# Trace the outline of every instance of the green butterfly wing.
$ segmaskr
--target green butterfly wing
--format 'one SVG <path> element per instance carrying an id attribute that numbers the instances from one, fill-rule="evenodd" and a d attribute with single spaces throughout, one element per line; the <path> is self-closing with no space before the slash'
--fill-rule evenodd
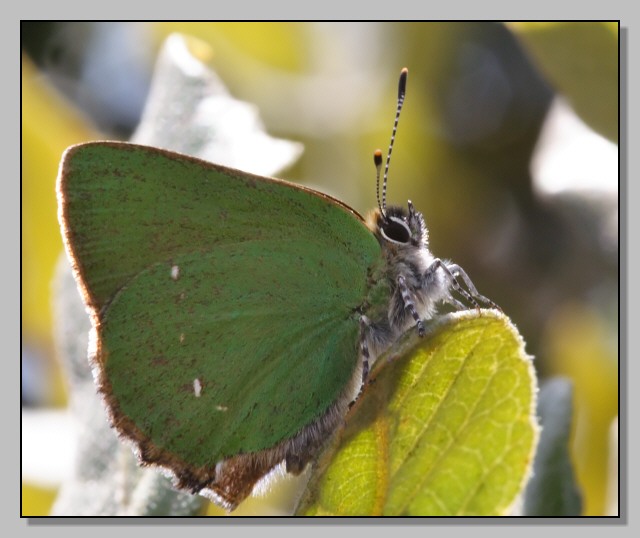
<path id="1" fill-rule="evenodd" d="M 193 466 L 214 466 L 219 461 L 237 454 L 261 451 L 291 437 L 320 416 L 347 389 L 358 363 L 358 312 L 367 294 L 368 271 L 380 258 L 380 246 L 357 213 L 331 197 L 278 180 L 263 178 L 154 148 L 111 142 L 96 142 L 70 148 L 63 157 L 58 186 L 60 219 L 65 242 L 87 303 L 92 312 L 96 338 L 94 363 L 115 427 L 128 422 L 135 425 L 135 435 L 125 427 L 118 428 Z"/>

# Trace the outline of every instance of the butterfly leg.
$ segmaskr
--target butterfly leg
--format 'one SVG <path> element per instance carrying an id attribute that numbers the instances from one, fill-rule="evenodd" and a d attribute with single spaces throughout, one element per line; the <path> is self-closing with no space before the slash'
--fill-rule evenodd
<path id="1" fill-rule="evenodd" d="M 500 307 L 488 298 L 480 294 L 465 271 L 459 265 L 455 264 L 449 264 L 448 268 L 453 275 L 461 277 L 470 292 L 471 297 L 490 306 L 491 307 L 501 311 Z"/>
<path id="2" fill-rule="evenodd" d="M 423 337 L 425 333 L 425 327 L 415 307 L 415 302 L 412 294 L 407 285 L 404 277 L 401 274 L 397 279 L 398 290 L 400 291 L 403 303 L 405 309 L 409 311 L 415 321 L 419 336 Z"/>
<path id="3" fill-rule="evenodd" d="M 370 352 L 368 342 L 368 337 L 371 327 L 371 322 L 365 315 L 361 315 L 359 320 L 360 326 L 360 354 L 362 358 L 362 382 L 364 385 L 369 373 L 369 366 Z"/>
<path id="4" fill-rule="evenodd" d="M 489 299 L 478 292 L 471 280 L 463 269 L 458 264 L 446 264 L 437 257 L 428 268 L 423 277 L 426 282 L 434 281 L 436 273 L 440 268 L 447 278 L 452 288 L 473 305 L 476 309 L 480 310 L 480 305 L 478 301 L 483 302 L 494 308 L 499 309 L 499 307 Z M 465 309 L 465 305 L 453 297 L 450 297 L 446 300 L 451 303 L 459 309 Z M 469 291 L 466 290 L 461 286 L 456 277 L 460 277 Z"/>

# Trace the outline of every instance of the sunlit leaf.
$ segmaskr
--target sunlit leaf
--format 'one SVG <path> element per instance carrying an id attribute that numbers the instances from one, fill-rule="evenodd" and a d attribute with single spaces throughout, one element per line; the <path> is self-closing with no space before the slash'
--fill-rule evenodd
<path id="1" fill-rule="evenodd" d="M 381 357 L 373 380 L 351 411 L 344 432 L 320 462 L 311 479 L 309 489 L 298 510 L 299 515 L 502 515 L 507 513 L 528 477 L 538 434 L 535 412 L 535 377 L 529 356 L 524 353 L 522 340 L 506 317 L 486 310 L 479 317 L 474 311 L 451 315 L 436 324 L 426 339 L 420 340 L 412 330 L 394 351 L 392 363 Z"/>

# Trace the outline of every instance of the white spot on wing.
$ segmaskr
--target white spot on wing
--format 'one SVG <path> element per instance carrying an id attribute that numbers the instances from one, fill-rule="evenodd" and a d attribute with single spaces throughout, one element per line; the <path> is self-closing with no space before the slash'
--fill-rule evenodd
<path id="1" fill-rule="evenodd" d="M 202 389 L 202 386 L 200 381 L 197 377 L 193 382 L 194 393 L 196 398 L 200 397 Z"/>
<path id="2" fill-rule="evenodd" d="M 171 268 L 171 277 L 173 280 L 177 280 L 179 276 L 180 270 L 179 266 L 175 265 L 174 264 Z"/>

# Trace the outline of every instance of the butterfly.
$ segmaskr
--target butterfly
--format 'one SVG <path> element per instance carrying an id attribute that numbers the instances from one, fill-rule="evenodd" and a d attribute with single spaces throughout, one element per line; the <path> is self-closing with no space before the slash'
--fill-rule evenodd
<path id="1" fill-rule="evenodd" d="M 378 207 L 364 220 L 355 210 L 331 196 L 281 180 L 262 177 L 157 148 L 118 142 L 94 142 L 68 147 L 62 158 L 57 184 L 60 223 L 66 250 L 92 321 L 89 355 L 98 389 L 105 402 L 111 424 L 124 439 L 131 441 L 141 464 L 159 466 L 172 475 L 175 487 L 204 495 L 229 511 L 235 509 L 263 477 L 282 464 L 289 473 L 300 474 L 336 429 L 366 381 L 373 361 L 408 329 L 425 334 L 425 321 L 434 315 L 440 302 L 466 308 L 456 295 L 475 307 L 496 305 L 478 292 L 462 267 L 435 257 L 430 251 L 424 217 L 409 200 L 406 207 L 386 206 L 386 186 L 393 143 L 406 93 L 407 69 L 401 70 L 396 114 L 380 192 L 382 151 L 374 152 Z"/>

